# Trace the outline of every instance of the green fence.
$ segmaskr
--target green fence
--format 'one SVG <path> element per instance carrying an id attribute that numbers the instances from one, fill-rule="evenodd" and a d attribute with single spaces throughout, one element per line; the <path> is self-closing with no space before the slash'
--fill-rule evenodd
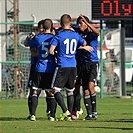
<path id="1" fill-rule="evenodd" d="M 99 81 L 99 85 L 101 90 L 99 96 L 100 94 L 100 97 L 120 96 L 122 96 L 122 94 L 121 79 L 123 75 L 121 75 L 121 66 L 119 65 L 125 65 L 125 82 L 126 86 L 125 91 L 126 91 L 126 95 L 130 95 L 129 96 L 133 94 L 133 39 L 131 38 L 125 38 L 125 64 L 121 64 L 121 59 L 120 54 L 121 56 L 120 45 L 121 45 L 120 38 L 121 37 L 120 34 L 121 30 L 119 29 L 109 29 L 111 30 L 105 31 L 101 30 L 101 34 L 100 39 L 103 40 L 99 42 L 99 48 L 98 50 L 100 62 L 100 69 L 98 81 Z M 106 73 L 105 67 L 105 63 L 106 64 L 108 68 L 112 63 L 114 67 L 113 70 L 113 74 L 109 73 Z M 106 56 L 106 52 L 107 54 L 109 52 L 111 56 L 111 59 L 107 60 L 105 60 Z M 111 66 L 110 69 L 107 71 L 111 71 Z"/>
<path id="2" fill-rule="evenodd" d="M 15 23 L 0 23 L 1 28 L 3 32 L 0 33 L 0 42 L 1 59 L 0 63 L 1 71 L 1 97 L 3 98 L 7 98 L 16 97 L 21 98 L 26 97 L 26 96 L 28 92 L 28 88 L 26 87 L 28 79 L 28 76 L 30 68 L 30 49 L 24 46 L 24 41 L 27 35 L 32 31 L 37 32 L 37 27 L 34 25 L 37 23 L 29 22 L 17 22 Z M 114 49 L 113 49 L 108 48 L 104 49 L 105 45 L 103 42 L 106 41 L 107 45 L 109 40 L 108 37 L 106 38 L 107 32 L 108 31 L 104 31 L 100 34 L 104 37 L 103 39 L 107 39 L 101 42 L 99 40 L 99 44 L 100 50 L 98 50 L 99 54 L 100 63 L 100 67 L 98 75 L 98 86 L 100 87 L 101 91 L 97 90 L 97 96 L 101 97 L 105 97 L 120 96 L 121 91 L 120 82 L 120 75 L 120 63 L 121 59 L 119 58 L 120 50 L 119 51 L 120 44 L 112 44 L 114 45 Z M 126 67 L 125 72 L 126 70 L 126 94 L 130 96 L 133 92 L 133 81 L 132 77 L 133 73 L 133 50 L 129 48 L 125 47 L 126 59 Z M 113 83 L 112 88 L 110 91 L 108 88 L 110 84 L 110 82 L 108 78 L 111 78 L 107 75 L 105 75 L 104 68 L 104 63 L 107 62 L 114 62 L 114 73 L 112 77 L 113 79 Z M 107 52 L 110 51 L 112 57 L 112 61 L 106 61 L 104 60 L 105 56 L 106 51 Z M 17 25 L 17 31 L 14 35 L 14 26 Z M 6 26 L 8 26 L 8 30 L 6 32 L 5 29 Z M 58 25 L 59 26 L 57 23 L 56 26 Z"/>

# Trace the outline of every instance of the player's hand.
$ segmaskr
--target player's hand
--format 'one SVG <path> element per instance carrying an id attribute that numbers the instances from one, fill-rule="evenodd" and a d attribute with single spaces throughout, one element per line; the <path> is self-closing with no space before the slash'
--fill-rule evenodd
<path id="1" fill-rule="evenodd" d="M 32 58 L 33 57 L 38 57 L 38 50 L 35 48 L 30 48 Z"/>
<path id="2" fill-rule="evenodd" d="M 29 35 L 30 38 L 35 36 L 35 32 L 31 32 Z"/>
<path id="3" fill-rule="evenodd" d="M 93 47 L 89 46 L 84 46 L 85 50 L 91 52 L 94 50 Z"/>
<path id="4" fill-rule="evenodd" d="M 80 14 L 80 18 L 86 23 L 88 23 L 82 14 Z"/>

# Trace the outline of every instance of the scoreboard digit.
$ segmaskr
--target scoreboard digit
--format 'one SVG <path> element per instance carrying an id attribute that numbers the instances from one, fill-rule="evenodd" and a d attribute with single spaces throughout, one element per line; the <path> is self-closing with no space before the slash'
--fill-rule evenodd
<path id="1" fill-rule="evenodd" d="M 105 19 L 113 20 L 117 19 L 118 20 L 129 20 L 133 19 L 133 0 L 92 0 L 92 19 L 96 19 L 107 20 Z"/>

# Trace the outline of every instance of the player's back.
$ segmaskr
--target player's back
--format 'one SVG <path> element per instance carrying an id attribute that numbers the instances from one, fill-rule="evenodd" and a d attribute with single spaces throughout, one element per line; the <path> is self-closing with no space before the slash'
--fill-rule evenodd
<path id="1" fill-rule="evenodd" d="M 36 67 L 37 72 L 46 72 L 50 73 L 54 71 L 56 65 L 55 60 L 53 56 L 49 54 L 50 42 L 52 39 L 54 35 L 52 34 L 40 34 L 42 35 L 38 35 L 36 38 L 38 53 L 38 59 Z"/>
<path id="2" fill-rule="evenodd" d="M 84 40 L 79 36 L 79 34 L 74 31 L 67 29 L 63 30 L 61 30 L 56 37 L 58 41 L 57 49 L 58 53 L 58 65 L 60 65 L 62 67 L 76 67 L 76 62 L 75 58 L 76 50 L 78 46 L 78 44 L 82 45 L 84 44 Z"/>

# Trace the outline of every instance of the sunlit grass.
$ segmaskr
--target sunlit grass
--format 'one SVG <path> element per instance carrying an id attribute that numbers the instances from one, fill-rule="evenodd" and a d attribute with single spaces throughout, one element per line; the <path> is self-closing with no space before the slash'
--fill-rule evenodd
<path id="1" fill-rule="evenodd" d="M 37 121 L 33 122 L 26 120 L 27 115 L 28 117 L 27 99 L 6 99 L 0 100 L 0 129 L 0 133 L 93 133 L 107 133 L 105 132 L 112 133 L 127 133 L 132 131 L 133 129 L 133 99 L 129 99 L 109 98 L 97 98 L 97 108 L 99 116 L 97 120 L 91 121 L 83 121 L 82 119 L 86 116 L 86 112 L 82 100 L 82 107 L 84 111 L 84 114 L 77 120 L 69 122 L 68 121 L 60 122 L 59 121 L 55 122 L 51 122 L 47 120 L 46 113 L 45 114 L 46 110 L 45 98 L 39 98 L 39 104 L 38 106 L 36 115 Z M 59 106 L 58 105 L 57 112 L 57 117 L 59 117 L 61 110 Z"/>

